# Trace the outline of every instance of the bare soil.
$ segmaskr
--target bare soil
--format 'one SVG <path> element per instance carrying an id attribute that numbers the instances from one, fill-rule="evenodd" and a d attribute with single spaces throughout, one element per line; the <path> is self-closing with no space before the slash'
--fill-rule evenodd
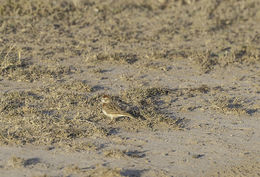
<path id="1" fill-rule="evenodd" d="M 0 0 L 0 175 L 6 176 L 145 176 L 260 176 L 260 13 L 260 2 L 256 0 L 232 0 L 226 1 L 210 0 L 135 0 L 131 1 L 71 0 Z M 103 94 L 109 94 L 118 105 L 133 115 L 135 119 L 123 117 L 113 122 L 102 114 L 100 100 Z"/>

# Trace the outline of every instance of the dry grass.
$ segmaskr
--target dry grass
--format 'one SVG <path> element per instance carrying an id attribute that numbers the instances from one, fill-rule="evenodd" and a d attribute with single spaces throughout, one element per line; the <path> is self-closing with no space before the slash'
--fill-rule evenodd
<path id="1" fill-rule="evenodd" d="M 249 83 L 257 86 L 244 95 L 236 96 L 244 90 L 231 90 L 230 84 L 226 82 L 223 88 L 203 85 L 197 87 L 179 88 L 173 84 L 167 88 L 153 85 L 149 80 L 150 74 L 169 78 L 177 72 L 192 67 L 192 78 L 177 76 L 176 83 L 185 82 L 191 79 L 194 85 L 197 69 L 204 72 L 196 84 L 206 82 L 205 78 L 211 77 L 210 72 L 230 65 L 257 70 L 260 62 L 259 13 L 260 3 L 256 0 L 233 0 L 227 1 L 209 0 L 157 0 L 111 1 L 89 0 L 0 0 L 0 79 L 2 83 L 0 93 L 0 145 L 40 145 L 50 151 L 54 148 L 71 151 L 93 151 L 109 159 L 144 160 L 138 159 L 149 155 L 142 151 L 121 149 L 109 141 L 114 138 L 120 138 L 119 144 L 130 145 L 127 139 L 121 138 L 124 133 L 156 131 L 176 131 L 185 129 L 188 121 L 184 116 L 191 112 L 223 115 L 230 114 L 235 117 L 242 118 L 258 114 L 260 109 L 259 102 L 254 96 L 258 94 L 257 73 L 251 76 L 241 76 L 244 85 Z M 69 165 L 63 168 L 57 167 L 66 176 L 141 176 L 145 169 L 135 170 L 129 169 L 109 168 L 110 164 L 104 164 L 88 167 L 82 167 L 74 165 Z M 135 116 L 135 120 L 123 117 L 109 125 L 110 119 L 104 116 L 101 111 L 100 99 L 102 92 L 113 93 L 112 98 L 124 109 Z M 106 66 L 126 68 L 131 72 L 120 71 L 123 88 L 127 88 L 128 83 L 137 83 L 141 85 L 132 84 L 130 88 L 120 92 L 105 86 L 116 74 L 117 70 Z M 5 168 L 30 168 L 41 161 L 38 159 L 28 159 L 14 156 L 7 161 Z M 247 174 L 246 165 L 230 171 L 212 171 L 221 174 L 239 174 L 241 169 L 243 174 Z M 169 172 L 149 170 L 145 176 L 169 176 Z M 195 154 L 193 158 L 199 158 L 200 154 Z M 251 170 L 256 171 L 256 167 Z"/>
<path id="2" fill-rule="evenodd" d="M 106 137 L 117 132 L 114 130 L 122 129 L 129 131 L 168 129 L 173 130 L 185 127 L 184 118 L 175 113 L 176 103 L 185 99 L 189 101 L 195 97 L 209 96 L 219 90 L 205 86 L 195 88 L 173 89 L 156 87 L 142 88 L 134 85 L 132 89 L 113 96 L 120 105 L 131 110 L 130 112 L 137 118 L 133 120 L 124 118 L 111 125 L 107 125 L 108 121 L 100 111 L 100 95 L 95 92 L 95 88 L 82 79 L 72 81 L 66 80 L 70 77 L 81 73 L 80 62 L 84 62 L 97 68 L 105 61 L 144 68 L 143 63 L 148 63 L 146 67 L 167 72 L 171 70 L 171 66 L 156 64 L 162 60 L 173 62 L 177 59 L 189 62 L 188 58 L 197 63 L 204 72 L 209 72 L 217 66 L 223 67 L 233 64 L 250 64 L 259 63 L 258 37 L 255 28 L 249 34 L 247 29 L 241 29 L 242 38 L 231 42 L 223 37 L 223 29 L 232 28 L 232 24 L 242 23 L 247 27 L 247 23 L 256 21 L 254 14 L 258 8 L 252 2 L 242 1 L 233 7 L 228 3 L 229 11 L 224 11 L 225 16 L 221 16 L 221 7 L 226 4 L 216 1 L 148 1 L 136 0 L 132 2 L 121 1 L 116 3 L 101 1 L 76 1 L 60 0 L 52 1 L 34 0 L 30 1 L 22 0 L 9 0 L 0 3 L 0 32 L 0 74 L 4 80 L 28 82 L 42 82 L 46 84 L 37 89 L 15 90 L 0 94 L 0 144 L 29 144 L 51 145 L 70 148 L 76 150 L 85 150 L 98 149 L 99 145 L 92 142 L 83 143 L 82 139 L 94 136 Z M 211 101 L 213 105 L 217 105 L 219 110 L 251 114 L 258 111 L 259 107 L 253 107 L 235 98 L 222 98 Z M 218 41 L 209 45 L 200 43 L 190 46 L 189 41 L 198 39 L 202 41 L 207 38 L 213 39 Z M 238 40 L 248 39 L 249 43 L 244 46 Z M 69 64 L 75 57 L 80 65 Z M 192 111 L 197 108 L 189 104 L 188 111 Z M 98 68 L 93 74 L 104 74 Z M 249 16 L 252 21 L 242 20 Z M 203 46 L 205 50 L 197 50 Z M 235 12 L 232 16 L 229 12 Z M 233 30 L 238 29 L 235 25 Z M 248 9 L 245 13 L 241 13 Z"/>
<path id="3" fill-rule="evenodd" d="M 57 144 L 61 142 L 72 144 L 70 140 L 91 135 L 94 133 L 104 133 L 102 128 L 100 128 L 92 124 L 87 121 L 88 117 L 84 117 L 80 114 L 76 114 L 80 109 L 84 109 L 86 105 L 86 95 L 73 93 L 56 92 L 52 90 L 43 89 L 41 90 L 26 92 L 16 92 L 6 93 L 1 96 L 1 114 L 2 118 L 1 120 L 2 124 L 1 133 L 1 143 L 8 144 L 16 143 L 17 144 L 24 144 L 28 143 L 37 144 Z M 83 122 L 83 118 L 87 119 Z M 90 147 L 86 146 L 87 150 Z"/>
<path id="4" fill-rule="evenodd" d="M 223 90 L 219 87 L 213 88 L 203 85 L 197 88 L 167 89 L 169 88 L 136 88 L 124 91 L 120 95 L 112 97 L 119 105 L 127 110 L 137 118 L 133 119 L 121 118 L 112 124 L 107 124 L 110 120 L 101 113 L 100 100 L 101 95 L 95 94 L 95 90 L 84 81 L 74 80 L 75 81 L 60 82 L 54 83 L 29 91 L 15 91 L 3 93 L 0 96 L 1 127 L 0 132 L 0 144 L 24 144 L 47 145 L 79 151 L 82 150 L 97 150 L 101 146 L 91 141 L 81 141 L 82 139 L 90 137 L 106 137 L 116 134 L 117 130 L 134 131 L 147 130 L 151 131 L 162 130 L 175 130 L 185 127 L 185 119 L 176 114 L 177 107 L 175 106 L 175 111 L 171 112 L 172 106 L 178 105 L 178 101 L 186 100 L 188 101 L 197 98 L 203 97 L 204 99 L 208 97 L 208 102 L 216 106 L 209 107 L 214 109 L 221 110 L 225 113 L 253 114 L 260 109 L 240 100 L 235 98 L 218 97 L 220 98 L 212 99 L 211 95 L 216 94 L 220 94 Z M 206 103 L 201 102 L 200 107 L 207 108 Z M 123 156 L 128 156 L 126 152 L 122 152 Z M 197 108 L 187 110 L 192 111 Z M 185 108 L 184 105 L 179 109 Z"/>
<path id="5" fill-rule="evenodd" d="M 223 49 L 220 51 L 214 52 L 210 51 L 200 52 L 194 52 L 189 56 L 191 60 L 195 61 L 201 68 L 201 70 L 205 73 L 207 73 L 211 71 L 217 66 L 225 67 L 229 65 L 239 65 L 243 64 L 252 65 L 260 62 L 260 50 L 255 46 L 240 46 L 238 47 L 230 48 L 230 47 Z"/>
<path id="6" fill-rule="evenodd" d="M 27 60 L 21 58 L 21 49 L 20 49 L 14 45 L 9 45 L 11 46 L 6 47 L 1 51 L 0 56 L 0 75 L 10 80 L 21 81 L 26 81 L 31 82 L 36 81 L 42 79 L 60 79 L 66 75 L 69 75 L 73 73 L 78 72 L 74 67 L 70 66 L 61 66 L 57 65 L 49 66 L 34 64 L 31 62 Z"/>
<path id="7" fill-rule="evenodd" d="M 98 1 L 64 0 L 44 1 L 8 0 L 0 4 L 0 13 L 3 18 L 0 22 L 0 27 L 2 42 L 0 49 L 4 49 L 15 43 L 23 50 L 22 55 L 29 59 L 38 59 L 46 61 L 52 61 L 56 64 L 71 57 L 79 56 L 83 58 L 88 58 L 87 62 L 101 63 L 105 60 L 127 64 L 135 64 L 140 60 L 155 60 L 159 61 L 166 59 L 173 61 L 177 59 L 185 60 L 189 58 L 198 63 L 203 72 L 208 73 L 217 66 L 223 67 L 232 64 L 253 64 L 259 61 L 259 37 L 256 26 L 251 27 L 246 23 L 257 21 L 257 13 L 259 4 L 253 1 L 243 1 L 239 2 L 235 0 L 228 2 L 208 1 L 149 1 L 137 0 L 129 2 L 121 1 L 117 3 Z M 71 72 L 69 67 L 62 68 L 34 65 L 27 65 L 23 59 L 19 64 L 15 51 L 8 61 L 9 69 L 3 67 L 6 77 L 17 80 L 24 80 L 28 81 L 39 80 L 44 77 L 58 77 L 59 73 Z M 203 42 L 189 47 L 189 41 L 198 39 Z M 231 42 L 228 35 L 238 35 L 242 37 L 233 37 Z M 11 69 L 15 67 L 17 71 L 10 76 Z M 11 40 L 6 37 L 10 34 L 14 34 Z M 147 19 L 148 23 L 143 23 L 142 19 Z M 43 30 L 48 33 L 42 35 Z M 103 48 L 109 48 L 108 52 Z M 174 20 L 178 22 L 173 25 Z M 178 20 L 175 16 L 180 16 Z M 29 75 L 34 75 L 31 79 Z M 205 50 L 197 50 L 202 48 Z"/>
<path id="8" fill-rule="evenodd" d="M 32 144 L 51 145 L 62 146 L 74 149 L 75 150 L 84 150 L 97 149 L 98 147 L 94 144 L 77 141 L 82 138 L 93 136 L 109 136 L 111 131 L 116 127 L 121 127 L 122 124 L 129 126 L 122 126 L 131 131 L 132 130 L 148 129 L 158 126 L 160 122 L 165 123 L 164 127 L 177 127 L 176 123 L 177 119 L 173 117 L 168 117 L 155 108 L 155 103 L 147 103 L 146 107 L 140 107 L 140 112 L 135 120 L 126 120 L 120 121 L 111 127 L 107 125 L 108 118 L 107 120 L 100 112 L 100 96 L 89 96 L 87 91 L 91 90 L 88 86 L 80 82 L 74 82 L 61 85 L 57 85 L 45 87 L 37 90 L 28 91 L 8 92 L 1 95 L 0 105 L 1 115 L 1 123 L 0 140 L 1 144 Z M 142 92 L 147 98 L 155 94 L 155 91 L 148 90 Z M 135 105 L 138 107 L 144 101 L 139 99 L 139 104 Z M 138 122 L 139 122 L 140 126 L 132 126 Z M 72 90 L 69 86 L 73 85 Z"/>
<path id="9" fill-rule="evenodd" d="M 255 113 L 259 110 L 260 107 L 256 103 L 252 105 L 250 101 L 246 100 L 243 99 L 243 98 L 227 96 L 228 95 L 222 95 L 212 100 L 211 105 L 212 108 L 220 111 L 226 114 L 235 114 L 242 115 L 244 114 L 251 115 Z"/>
<path id="10" fill-rule="evenodd" d="M 20 157 L 19 157 L 14 156 L 10 158 L 7 162 L 6 167 L 9 168 L 23 168 L 25 165 L 26 160 Z"/>
<path id="11" fill-rule="evenodd" d="M 101 167 L 98 165 L 92 169 L 84 169 L 77 167 L 79 166 L 72 165 L 70 166 L 68 166 L 63 169 L 66 176 L 76 175 L 92 177 L 92 176 L 95 177 L 103 176 L 112 177 L 120 177 L 124 175 L 121 175 L 121 171 L 123 171 L 119 168 L 115 168 Z"/>
<path id="12" fill-rule="evenodd" d="M 96 136 L 102 137 L 106 137 L 116 133 L 115 129 L 122 129 L 128 131 L 150 130 L 154 131 L 160 129 L 177 129 L 185 127 L 184 118 L 178 117 L 174 112 L 167 112 L 174 103 L 183 99 L 187 100 L 202 96 L 204 97 L 221 92 L 221 88 L 210 88 L 206 85 L 196 88 L 171 89 L 163 88 L 132 89 L 124 91 L 118 96 L 111 97 L 123 108 L 129 108 L 130 112 L 137 118 L 133 119 L 122 118 L 110 125 L 108 125 L 109 120 L 101 113 L 100 102 L 101 95 L 93 94 L 92 88 L 83 81 L 73 81 L 71 82 L 57 83 L 34 90 L 28 91 L 17 91 L 2 93 L 0 101 L 1 120 L 0 144 L 27 144 L 50 145 L 77 150 L 96 150 L 100 146 L 90 141 L 79 141 L 84 138 Z M 224 98 L 213 99 L 211 104 L 216 106 L 211 108 L 218 108 L 225 112 L 253 114 L 260 108 L 255 108 L 244 102 L 235 98 Z"/>

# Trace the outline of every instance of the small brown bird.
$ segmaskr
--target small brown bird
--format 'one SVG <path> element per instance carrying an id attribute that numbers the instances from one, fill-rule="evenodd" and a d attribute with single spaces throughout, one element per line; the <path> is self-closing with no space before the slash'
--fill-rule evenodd
<path id="1" fill-rule="evenodd" d="M 122 117 L 126 116 L 124 117 L 135 118 L 132 115 L 124 111 L 112 101 L 112 100 L 108 95 L 104 95 L 101 100 L 102 104 L 102 112 L 107 116 L 111 118 L 111 122 L 112 122 L 114 118 Z"/>

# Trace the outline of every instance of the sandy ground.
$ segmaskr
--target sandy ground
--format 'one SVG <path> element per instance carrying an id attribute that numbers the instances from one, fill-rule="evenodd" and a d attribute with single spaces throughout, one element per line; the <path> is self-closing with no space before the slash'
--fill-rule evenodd
<path id="1" fill-rule="evenodd" d="M 260 176 L 260 18 L 260 2 L 256 0 L 232 0 L 228 1 L 206 0 L 139 0 L 127 1 L 57 0 L 53 1 L 33 0 L 0 0 L 0 158 L 0 176 L 148 176 Z M 135 119 L 123 117 L 113 122 L 102 114 L 100 100 L 102 94 L 109 94 L 118 105 L 133 115 Z"/>

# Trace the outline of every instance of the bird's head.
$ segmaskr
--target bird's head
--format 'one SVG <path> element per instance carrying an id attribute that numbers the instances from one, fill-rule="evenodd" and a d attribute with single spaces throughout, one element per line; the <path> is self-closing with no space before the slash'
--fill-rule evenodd
<path id="1" fill-rule="evenodd" d="M 109 103 L 110 101 L 110 97 L 107 95 L 103 95 L 101 99 L 101 102 L 104 103 Z"/>

